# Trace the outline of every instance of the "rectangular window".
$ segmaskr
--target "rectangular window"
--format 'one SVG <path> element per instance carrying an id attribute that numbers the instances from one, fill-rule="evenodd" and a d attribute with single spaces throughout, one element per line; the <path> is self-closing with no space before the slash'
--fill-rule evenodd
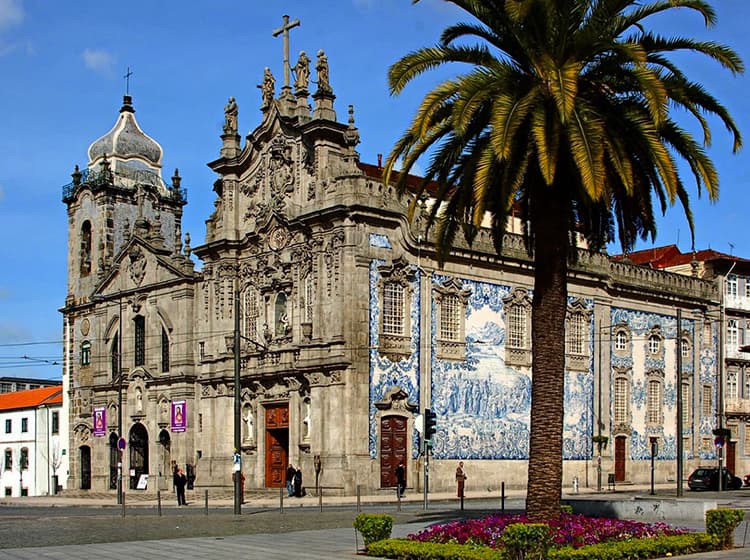
<path id="1" fill-rule="evenodd" d="M 622 424 L 627 423 L 627 413 L 628 409 L 627 405 L 628 401 L 628 380 L 624 377 L 617 377 L 614 381 L 614 401 L 613 405 L 614 421 L 615 424 Z"/>
<path id="2" fill-rule="evenodd" d="M 258 339 L 257 333 L 258 311 L 257 298 L 255 289 L 249 285 L 243 292 L 243 308 L 244 312 L 242 315 L 242 335 L 249 339 L 254 340 Z"/>
<path id="3" fill-rule="evenodd" d="M 7 472 L 8 471 L 12 469 L 13 460 L 12 462 L 12 450 L 8 448 L 8 449 L 5 450 L 4 459 L 4 468 Z"/>
<path id="4" fill-rule="evenodd" d="M 661 406 L 662 400 L 661 389 L 661 385 L 660 381 L 651 379 L 648 383 L 647 408 L 647 422 L 653 424 L 657 424 L 661 423 Z"/>
<path id="5" fill-rule="evenodd" d="M 20 460 L 20 467 L 23 471 L 28 469 L 28 448 L 24 447 L 21 449 Z"/>
<path id="6" fill-rule="evenodd" d="M 120 368 L 120 358 L 119 337 L 119 333 L 115 333 L 112 343 L 111 348 L 111 374 L 113 379 L 116 379 L 118 376 Z"/>
<path id="7" fill-rule="evenodd" d="M 135 337 L 135 347 L 134 358 L 135 356 L 134 365 L 136 367 L 145 365 L 145 318 L 139 315 L 134 319 Z"/>
<path id="8" fill-rule="evenodd" d="M 314 288 L 312 274 L 309 272 L 304 282 L 304 321 L 309 322 L 313 322 L 313 312 Z"/>
<path id="9" fill-rule="evenodd" d="M 443 296 L 440 306 L 440 339 L 450 341 L 459 341 L 461 332 L 460 331 L 461 324 L 460 319 L 460 314 L 462 310 L 459 299 L 456 295 L 449 295 Z"/>
<path id="10" fill-rule="evenodd" d="M 54 434 L 58 434 L 59 432 L 59 412 L 55 411 L 53 413 L 52 411 L 51 426 L 51 433 Z"/>
<path id="11" fill-rule="evenodd" d="M 10 419 L 6 419 L 5 422 L 5 433 L 8 434 L 12 432 L 12 420 Z"/>
<path id="12" fill-rule="evenodd" d="M 737 400 L 739 396 L 738 391 L 738 373 L 735 371 L 731 371 L 727 373 L 726 388 L 726 396 L 727 400 L 733 401 Z"/>
<path id="13" fill-rule="evenodd" d="M 750 455 L 750 425 L 747 424 L 749 423 L 745 423 L 744 426 L 744 451 L 745 455 Z"/>
<path id="14" fill-rule="evenodd" d="M 745 297 L 750 297 L 750 278 L 746 278 L 744 284 L 745 282 Z"/>
<path id="15" fill-rule="evenodd" d="M 682 385 L 682 415 L 683 429 L 686 429 L 690 427 L 691 423 L 692 402 L 690 396 L 690 384 L 683 382 Z"/>
<path id="16" fill-rule="evenodd" d="M 21 419 L 21 432 L 24 433 L 28 432 L 28 418 L 25 417 Z"/>
<path id="17" fill-rule="evenodd" d="M 389 282 L 384 285 L 383 300 L 383 333 L 387 335 L 403 335 L 404 325 L 404 287 L 400 284 L 393 282 Z"/>
<path id="18" fill-rule="evenodd" d="M 713 388 L 709 385 L 704 385 L 702 388 L 701 413 L 703 417 L 709 417 L 713 416 L 714 412 L 713 407 Z"/>
<path id="19" fill-rule="evenodd" d="M 729 275 L 726 280 L 726 292 L 727 296 L 737 296 L 738 292 L 738 279 L 736 275 Z"/>
<path id="20" fill-rule="evenodd" d="M 568 354 L 581 355 L 585 354 L 585 328 L 583 315 L 576 314 L 569 317 L 566 326 L 566 351 Z"/>
<path id="21" fill-rule="evenodd" d="M 714 451 L 713 442 L 712 438 L 707 438 L 703 437 L 701 441 L 701 451 L 704 453 L 710 453 Z"/>
<path id="22" fill-rule="evenodd" d="M 206 342 L 203 341 L 199 342 L 199 358 L 201 361 L 205 360 L 206 355 L 205 352 L 205 343 Z"/>
<path id="23" fill-rule="evenodd" d="M 527 313 L 525 307 L 518 305 L 513 305 L 508 309 L 507 320 L 507 328 L 508 346 L 512 348 L 527 349 Z"/>
<path id="24" fill-rule="evenodd" d="M 161 348 L 162 359 L 161 370 L 163 372 L 168 372 L 170 367 L 170 343 L 167 331 L 164 327 L 162 327 Z"/>
<path id="25" fill-rule="evenodd" d="M 736 319 L 727 319 L 726 340 L 726 344 L 731 350 L 736 350 L 739 345 L 739 336 L 738 323 Z"/>

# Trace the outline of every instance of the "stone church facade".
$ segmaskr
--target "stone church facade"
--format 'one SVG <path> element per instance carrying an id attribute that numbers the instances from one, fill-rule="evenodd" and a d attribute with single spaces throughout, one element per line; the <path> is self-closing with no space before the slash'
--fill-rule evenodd
<path id="1" fill-rule="evenodd" d="M 344 122 L 338 122 L 325 54 L 318 52 L 316 92 L 309 92 L 309 59 L 298 61 L 295 84 L 284 83 L 278 96 L 268 68 L 262 86 L 262 120 L 243 140 L 238 133 L 238 106 L 232 97 L 226 107 L 219 157 L 208 164 L 216 173 L 214 210 L 208 217 L 205 240 L 194 248 L 180 229 L 186 197 L 178 171 L 166 182 L 162 177 L 160 145 L 141 130 L 128 95 L 112 130 L 89 147 L 87 169 L 75 171 L 62 196 L 68 211 L 68 289 L 64 308 L 67 408 L 70 424 L 70 489 L 115 491 L 120 460 L 124 489 L 147 492 L 169 487 L 173 464 L 184 465 L 195 488 L 230 488 L 234 447 L 235 307 L 239 308 L 241 455 L 247 490 L 283 487 L 286 465 L 301 466 L 308 488 L 317 482 L 329 492 L 350 494 L 395 486 L 395 465 L 405 460 L 408 487 L 421 488 L 423 467 L 420 415 L 426 407 L 437 413 L 437 430 L 431 448 L 430 489 L 453 489 L 456 460 L 465 460 L 470 482 L 487 489 L 525 484 L 531 387 L 530 307 L 534 274 L 516 223 L 506 237 L 502 254 L 495 253 L 487 230 L 480 232 L 471 248 L 460 239 L 443 267 L 438 267 L 423 212 L 407 220 L 408 197 L 381 183 L 381 167 L 360 162 L 356 147 L 361 140 L 351 105 Z M 717 417 L 717 349 L 715 325 L 705 324 L 693 310 L 714 311 L 719 300 L 717 285 L 703 279 L 634 266 L 582 248 L 570 272 L 566 367 L 565 480 L 595 485 L 600 474 L 613 473 L 619 482 L 649 480 L 651 444 L 657 442 L 657 480 L 675 479 L 677 393 L 682 399 L 686 469 L 715 457 L 711 432 Z M 681 382 L 677 375 L 677 347 L 682 363 Z M 677 326 L 676 309 L 682 309 L 683 321 Z"/>

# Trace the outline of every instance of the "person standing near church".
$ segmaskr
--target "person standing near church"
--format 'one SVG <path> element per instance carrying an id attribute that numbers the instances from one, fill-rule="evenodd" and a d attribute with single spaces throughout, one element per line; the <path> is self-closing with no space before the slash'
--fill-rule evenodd
<path id="1" fill-rule="evenodd" d="M 397 492 L 399 497 L 403 497 L 405 492 L 406 482 L 406 474 L 405 467 L 401 459 L 396 467 L 395 474 L 397 482 Z"/>
<path id="2" fill-rule="evenodd" d="M 293 482 L 294 496 L 299 498 L 303 496 L 302 475 L 301 468 L 297 468 L 294 475 Z"/>
<path id="3" fill-rule="evenodd" d="M 456 470 L 457 492 L 457 497 L 460 498 L 464 497 L 464 490 L 465 482 L 467 478 L 465 470 L 463 461 L 460 461 Z"/>
<path id="4" fill-rule="evenodd" d="M 288 493 L 288 497 L 294 496 L 294 479 L 296 472 L 296 470 L 291 462 L 286 470 L 286 488 Z"/>
<path id="5" fill-rule="evenodd" d="M 187 504 L 185 496 L 185 489 L 187 482 L 187 478 L 182 468 L 178 467 L 174 475 L 174 484 L 176 491 L 178 506 L 188 505 Z"/>

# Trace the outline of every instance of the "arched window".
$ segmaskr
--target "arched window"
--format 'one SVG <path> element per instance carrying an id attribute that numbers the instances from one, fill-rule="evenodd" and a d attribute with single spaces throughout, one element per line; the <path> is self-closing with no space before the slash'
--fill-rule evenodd
<path id="1" fill-rule="evenodd" d="M 624 424 L 628 423 L 629 407 L 629 383 L 628 378 L 624 375 L 615 376 L 613 387 L 613 420 L 616 425 Z"/>
<path id="2" fill-rule="evenodd" d="M 242 294 L 242 313 L 241 317 L 242 335 L 251 340 L 258 340 L 257 327 L 259 315 L 257 291 L 254 286 L 247 286 Z"/>
<path id="3" fill-rule="evenodd" d="M 90 221 L 87 220 L 82 223 L 80 237 L 80 272 L 82 276 L 87 276 L 91 271 L 92 266 L 91 262 L 92 236 L 92 227 Z"/>
<path id="4" fill-rule="evenodd" d="M 657 334 L 652 334 L 648 339 L 648 349 L 649 353 L 654 354 L 659 354 L 661 347 L 661 339 Z"/>
<path id="5" fill-rule="evenodd" d="M 616 351 L 622 352 L 627 350 L 628 342 L 628 335 L 626 331 L 622 330 L 618 330 L 615 335 L 615 342 L 614 346 Z"/>
<path id="6" fill-rule="evenodd" d="M 80 359 L 81 366 L 89 366 L 91 361 L 91 342 L 87 340 L 82 342 L 81 346 L 81 350 Z"/>

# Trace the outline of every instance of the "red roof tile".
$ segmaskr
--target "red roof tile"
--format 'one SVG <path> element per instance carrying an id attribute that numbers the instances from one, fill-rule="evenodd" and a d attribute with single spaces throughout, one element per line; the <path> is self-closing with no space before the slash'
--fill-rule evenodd
<path id="1" fill-rule="evenodd" d="M 43 405 L 47 405 L 54 404 L 61 405 L 63 400 L 61 386 L 54 386 L 6 393 L 0 394 L 0 410 L 11 410 L 33 408 Z"/>

